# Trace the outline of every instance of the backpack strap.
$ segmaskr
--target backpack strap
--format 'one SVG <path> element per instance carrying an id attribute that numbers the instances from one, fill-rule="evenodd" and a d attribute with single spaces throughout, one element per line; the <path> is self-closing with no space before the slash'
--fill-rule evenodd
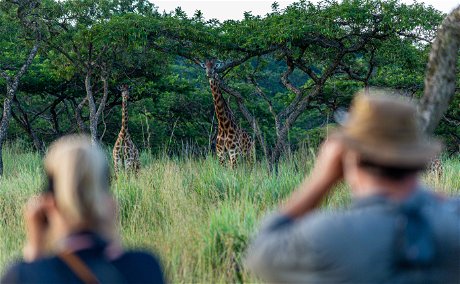
<path id="1" fill-rule="evenodd" d="M 83 283 L 88 284 L 99 284 L 100 282 L 97 278 L 85 263 L 75 254 L 71 252 L 63 252 L 58 255 L 58 258 L 62 260 L 74 273 Z"/>

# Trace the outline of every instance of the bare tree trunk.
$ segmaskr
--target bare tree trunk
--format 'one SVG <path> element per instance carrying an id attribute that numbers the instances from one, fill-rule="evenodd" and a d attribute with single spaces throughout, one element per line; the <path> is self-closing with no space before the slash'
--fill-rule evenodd
<path id="1" fill-rule="evenodd" d="M 6 81 L 7 85 L 7 93 L 4 101 L 2 118 L 0 124 L 0 175 L 3 175 L 3 171 L 2 148 L 5 140 L 7 136 L 7 132 L 11 115 L 11 111 L 13 100 L 16 94 L 20 79 L 26 73 L 37 53 L 38 52 L 39 44 L 40 43 L 36 42 L 30 51 L 28 56 L 26 60 L 19 71 L 14 77 L 10 77 L 6 72 L 2 71 L 0 74 Z"/>
<path id="2" fill-rule="evenodd" d="M 278 163 L 280 157 L 283 151 L 285 150 L 287 143 L 289 131 L 297 119 L 308 107 L 312 98 L 316 97 L 320 92 L 322 88 L 322 85 L 317 85 L 313 91 L 309 94 L 304 97 L 295 107 L 290 114 L 284 120 L 279 117 L 278 122 L 279 125 L 276 126 L 279 130 L 276 143 L 273 150 L 271 160 L 272 158 L 272 164 Z"/>
<path id="3" fill-rule="evenodd" d="M 6 97 L 4 101 L 2 119 L 0 123 L 0 175 L 3 175 L 3 161 L 2 157 L 3 145 L 5 140 L 7 136 L 7 132 L 9 124 L 9 122 L 11 114 L 11 110 L 12 100 L 15 95 L 17 88 L 18 83 L 11 82 L 11 80 L 7 80 L 7 93 Z M 19 81 L 18 79 L 17 82 Z"/>
<path id="4" fill-rule="evenodd" d="M 101 79 L 103 83 L 103 95 L 101 99 L 100 104 L 96 110 L 96 104 L 94 98 L 91 81 L 91 76 L 92 70 L 87 70 L 85 81 L 85 87 L 87 95 L 87 99 L 89 107 L 90 117 L 90 131 L 91 139 L 92 143 L 98 143 L 99 141 L 97 132 L 98 122 L 101 115 L 105 107 L 108 95 L 108 87 L 107 76 L 104 70 Z"/>
<path id="5" fill-rule="evenodd" d="M 419 114 L 422 128 L 424 132 L 433 132 L 435 128 L 438 124 L 448 107 L 449 103 L 455 92 L 456 76 L 457 78 L 456 68 L 458 57 L 458 53 L 460 46 L 460 5 L 446 17 L 438 31 L 437 36 L 432 46 L 426 73 L 424 94 L 419 105 Z"/>
<path id="6" fill-rule="evenodd" d="M 79 132 L 86 132 L 87 130 L 82 118 L 81 112 L 83 107 L 86 102 L 88 97 L 87 96 L 76 106 L 75 111 L 75 116 Z"/>
<path id="7" fill-rule="evenodd" d="M 87 95 L 87 99 L 89 107 L 90 117 L 90 133 L 92 144 L 97 143 L 97 125 L 96 108 L 94 100 L 93 92 L 91 82 L 91 70 L 88 70 L 85 79 L 85 88 Z"/>

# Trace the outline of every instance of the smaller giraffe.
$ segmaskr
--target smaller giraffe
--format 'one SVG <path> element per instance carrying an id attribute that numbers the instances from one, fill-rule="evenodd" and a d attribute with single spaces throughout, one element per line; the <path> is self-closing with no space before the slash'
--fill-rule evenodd
<path id="1" fill-rule="evenodd" d="M 131 171 L 137 174 L 140 168 L 139 154 L 138 150 L 132 140 L 129 133 L 128 128 L 128 110 L 127 106 L 129 97 L 129 89 L 127 85 L 124 85 L 120 88 L 122 96 L 122 126 L 115 144 L 113 150 L 114 171 L 117 173 L 121 170 L 124 169 L 128 171 Z"/>

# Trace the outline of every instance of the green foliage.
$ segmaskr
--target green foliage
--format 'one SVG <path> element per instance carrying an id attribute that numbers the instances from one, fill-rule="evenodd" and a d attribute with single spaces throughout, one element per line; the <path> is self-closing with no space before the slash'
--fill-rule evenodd
<path id="1" fill-rule="evenodd" d="M 263 17 L 246 13 L 244 19 L 224 21 L 207 20 L 200 11 L 189 17 L 180 8 L 171 13 L 160 14 L 150 2 L 142 0 L 68 0 L 64 1 L 44 0 L 40 7 L 43 47 L 21 84 L 17 102 L 13 109 L 15 119 L 10 128 L 10 140 L 21 139 L 32 143 L 31 133 L 27 128 L 27 121 L 40 141 L 46 144 L 63 134 L 88 130 L 79 128 L 76 123 L 76 109 L 86 96 L 84 81 L 87 68 L 92 67 L 93 88 L 97 102 L 102 97 L 102 84 L 99 78 L 104 72 L 108 72 L 109 98 L 98 129 L 104 144 L 112 146 L 120 129 L 121 111 L 121 97 L 117 87 L 125 83 L 132 87 L 129 113 L 131 134 L 137 146 L 156 153 L 166 148 L 169 154 L 181 154 L 185 148 L 188 154 L 203 154 L 211 151 L 215 132 L 215 118 L 211 95 L 204 71 L 194 63 L 213 58 L 226 62 L 239 59 L 243 62 L 221 74 L 227 84 L 241 93 L 246 107 L 256 119 L 269 148 L 276 144 L 275 118 L 296 101 L 296 95 L 282 84 L 280 79 L 288 68 L 286 61 L 288 56 L 299 60 L 288 80 L 307 96 L 318 86 L 304 70 L 308 67 L 317 78 L 323 76 L 340 51 L 349 49 L 322 86 L 320 94 L 310 100 L 307 107 L 293 123 L 288 136 L 290 147 L 294 149 L 307 142 L 316 145 L 321 137 L 322 128 L 333 121 L 332 114 L 340 107 L 347 108 L 354 93 L 366 85 L 397 89 L 401 93 L 416 97 L 421 95 L 429 45 L 443 16 L 437 11 L 422 4 L 404 4 L 399 1 L 359 0 L 309 2 L 300 0 L 281 11 L 275 2 L 271 12 Z M 18 66 L 25 56 L 24 47 L 28 45 L 27 33 L 17 19 L 17 12 L 8 0 L 1 3 L 0 25 L 4 32 L 0 33 L 1 65 Z M 437 132 L 451 145 L 458 144 L 456 121 L 459 120 L 456 98 L 448 113 L 451 123 L 443 122 Z M 251 125 L 244 119 L 233 97 L 224 93 L 242 128 L 251 129 Z M 85 103 L 82 110 L 82 118 L 87 129 L 89 117 L 88 107 Z M 251 80 L 257 83 L 265 98 L 258 91 Z"/>
<path id="2" fill-rule="evenodd" d="M 10 76 L 14 76 L 21 67 L 28 56 L 33 43 L 33 37 L 29 34 L 29 30 L 23 26 L 21 22 L 22 20 L 18 18 L 21 13 L 22 7 L 13 3 L 12 1 L 1 1 L 0 4 L 0 69 Z M 1 81 L 5 80 L 1 76 Z M 4 82 L 0 82 L 3 86 Z"/>

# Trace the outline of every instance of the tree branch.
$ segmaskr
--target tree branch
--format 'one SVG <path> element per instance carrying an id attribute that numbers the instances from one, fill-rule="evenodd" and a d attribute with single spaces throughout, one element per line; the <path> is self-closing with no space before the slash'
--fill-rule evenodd
<path id="1" fill-rule="evenodd" d="M 269 107 L 269 110 L 273 117 L 275 121 L 275 128 L 276 134 L 278 137 L 279 133 L 279 129 L 278 127 L 279 125 L 278 116 L 273 107 L 272 101 L 266 96 L 259 84 L 258 84 L 253 76 L 249 76 L 248 78 L 249 82 L 253 84 L 253 85 L 256 89 L 256 94 L 266 101 Z"/>

